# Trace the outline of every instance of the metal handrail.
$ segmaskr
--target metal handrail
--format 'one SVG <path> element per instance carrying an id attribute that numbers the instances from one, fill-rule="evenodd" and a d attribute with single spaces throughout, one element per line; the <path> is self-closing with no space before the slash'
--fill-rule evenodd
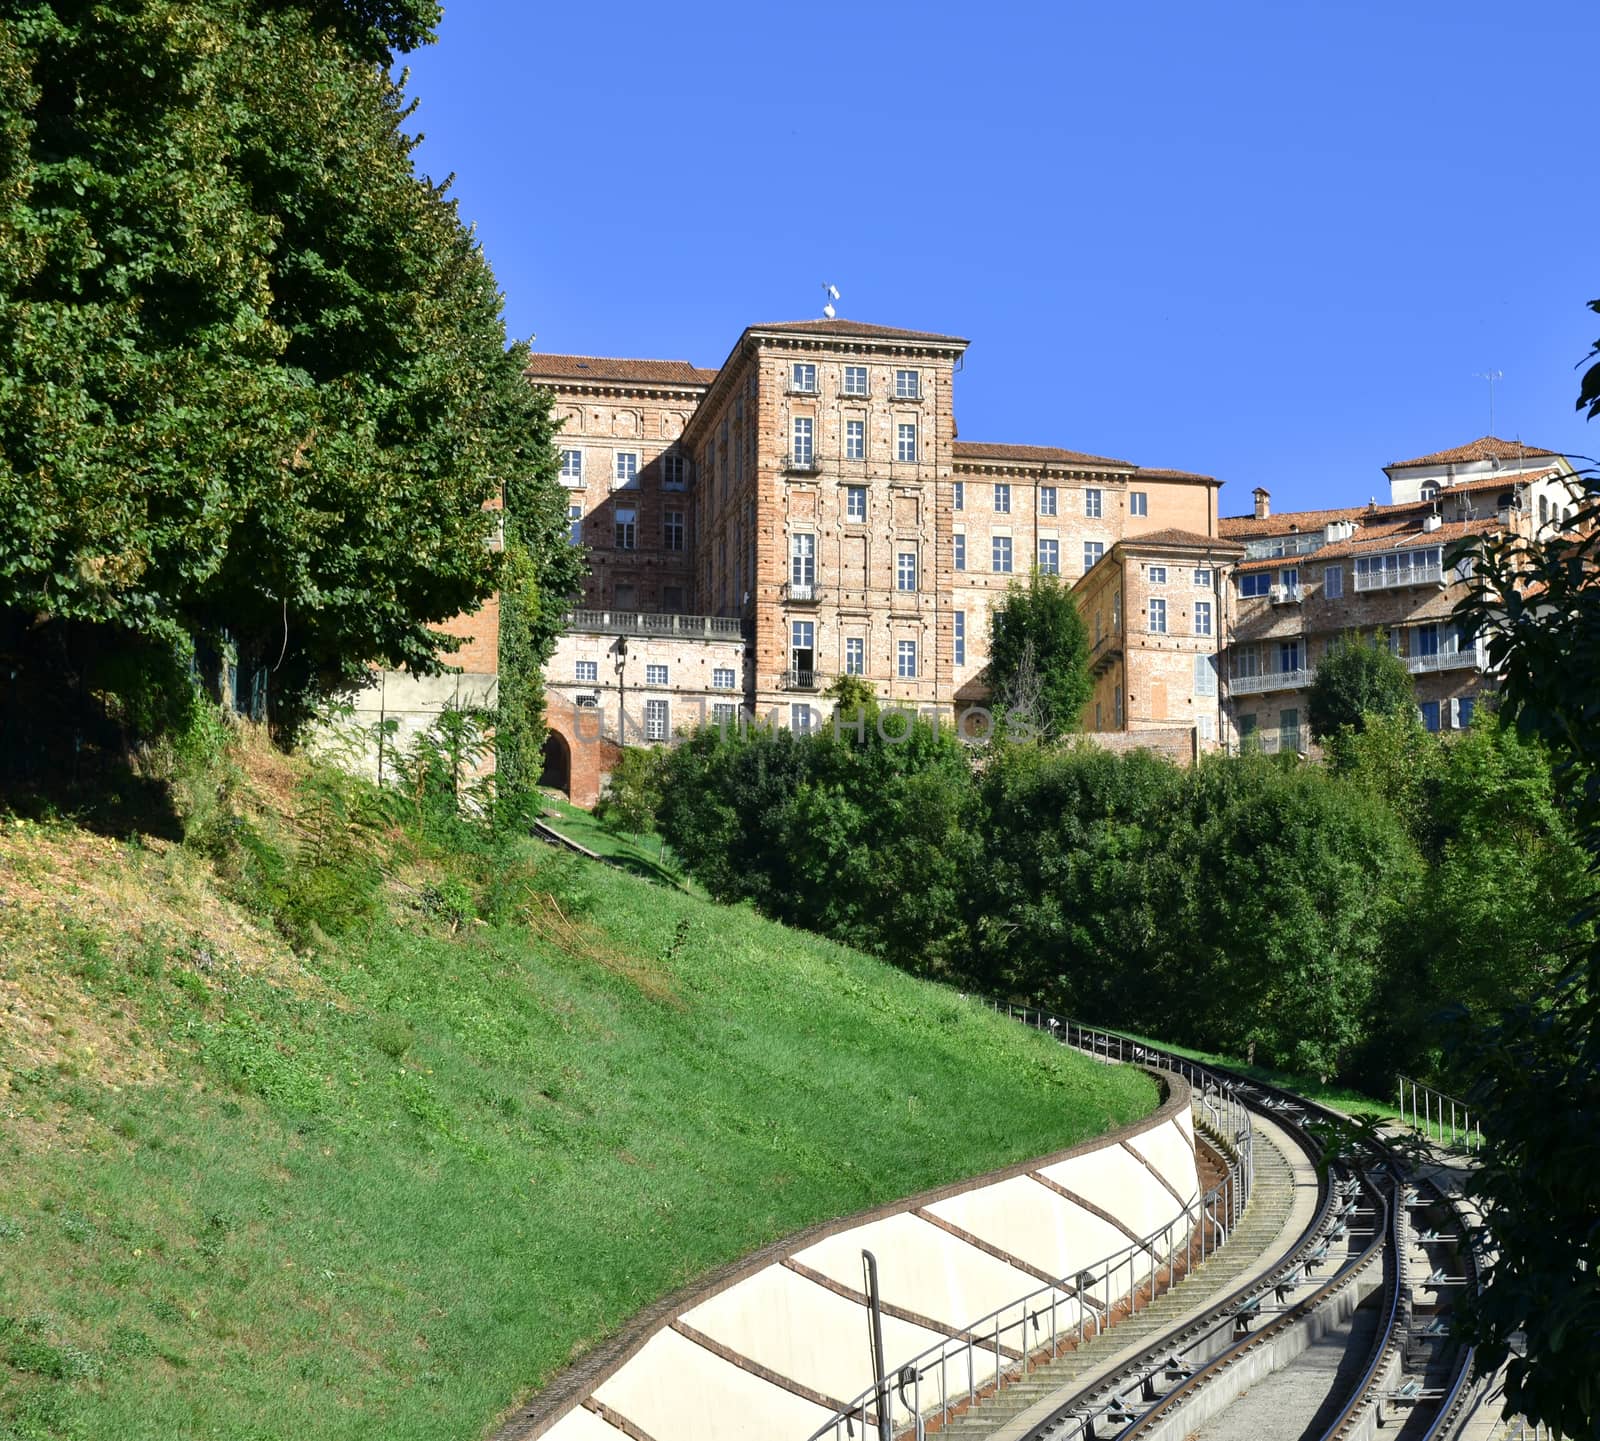
<path id="1" fill-rule="evenodd" d="M 1400 1112 L 1404 1122 L 1431 1140 L 1438 1139 L 1440 1146 L 1455 1146 L 1457 1135 L 1462 1136 L 1466 1152 L 1481 1149 L 1484 1143 L 1482 1130 L 1467 1103 L 1402 1074 L 1397 1076 Z M 1449 1112 L 1448 1128 L 1445 1119 L 1446 1108 Z"/>

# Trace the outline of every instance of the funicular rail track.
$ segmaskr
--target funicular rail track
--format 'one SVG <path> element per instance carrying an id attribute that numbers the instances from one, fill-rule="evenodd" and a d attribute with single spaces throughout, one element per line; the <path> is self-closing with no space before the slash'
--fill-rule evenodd
<path id="1" fill-rule="evenodd" d="M 1196 1428 L 1201 1409 L 1191 1404 L 1257 1353 L 1341 1298 L 1368 1271 L 1383 1270 L 1378 1323 L 1362 1372 L 1320 1431 L 1319 1441 L 1343 1441 L 1370 1433 L 1386 1419 L 1402 1441 L 1433 1441 L 1450 1435 L 1465 1411 L 1473 1377 L 1473 1351 L 1451 1346 L 1442 1308 L 1419 1313 L 1418 1299 L 1446 1287 L 1474 1287 L 1476 1278 L 1464 1220 L 1444 1191 L 1409 1175 L 1403 1156 L 1376 1137 L 1367 1137 L 1346 1154 L 1327 1157 L 1317 1215 L 1268 1274 L 1211 1304 L 1197 1316 L 1149 1344 L 1115 1373 L 1064 1399 L 1046 1417 L 1017 1435 L 1027 1441 L 1111 1441 L 1181 1438 Z M 1314 1101 L 1112 1032 L 1089 1028 L 1031 1009 L 1011 1007 L 1014 1018 L 1053 1034 L 1063 1043 L 1107 1059 L 1154 1066 L 1183 1074 L 1198 1088 L 1215 1087 L 1287 1130 L 1311 1157 L 1323 1159 L 1324 1134 L 1335 1134 L 1346 1118 Z M 1325 1281 L 1314 1283 L 1313 1268 L 1330 1258 L 1335 1241 L 1347 1244 L 1345 1260 Z M 1451 1248 L 1465 1274 L 1450 1276 L 1432 1258 L 1434 1248 Z M 1370 1232 L 1358 1248 L 1351 1222 L 1371 1218 Z M 1425 1276 L 1412 1262 L 1412 1250 L 1420 1250 L 1429 1268 Z M 1428 1219 L 1425 1230 L 1413 1228 L 1411 1214 Z M 1278 1303 L 1276 1316 L 1266 1321 L 1269 1299 Z"/>
<path id="2" fill-rule="evenodd" d="M 1477 1282 L 1465 1222 L 1445 1192 L 1410 1173 L 1403 1155 L 1379 1136 L 1357 1136 L 1340 1113 L 1305 1098 L 1134 1039 L 1028 1008 L 996 1006 L 1065 1044 L 1101 1058 L 1164 1069 L 1186 1077 L 1201 1105 L 1218 1117 L 1244 1109 L 1268 1120 L 1318 1164 L 1318 1197 L 1311 1220 L 1249 1283 L 1199 1308 L 1075 1390 L 1070 1385 L 998 1430 L 983 1425 L 981 1401 L 961 1414 L 923 1412 L 914 1400 L 925 1393 L 915 1364 L 890 1373 L 882 1394 L 842 1415 L 837 1435 L 892 1435 L 899 1441 L 918 1441 L 946 1430 L 962 1436 L 1001 1435 L 1012 1441 L 1181 1441 L 1258 1377 L 1280 1368 L 1272 1348 L 1292 1350 L 1333 1316 L 1350 1316 L 1362 1287 L 1377 1296 L 1377 1323 L 1354 1381 L 1319 1405 L 1302 1434 L 1314 1441 L 1354 1441 L 1385 1425 L 1399 1441 L 1434 1441 L 1450 1436 L 1466 1411 L 1474 1377 L 1472 1350 L 1451 1344 L 1442 1296 Z M 879 1430 L 891 1386 L 897 1387 L 909 1417 Z M 1010 1383 L 1014 1371 L 1003 1369 L 994 1389 Z M 1327 1141 L 1337 1140 L 1341 1153 L 1323 1156 Z M 1019 1376 L 1027 1378 L 1029 1361 L 1024 1344 Z M 1447 1276 L 1446 1259 L 1464 1272 Z"/>

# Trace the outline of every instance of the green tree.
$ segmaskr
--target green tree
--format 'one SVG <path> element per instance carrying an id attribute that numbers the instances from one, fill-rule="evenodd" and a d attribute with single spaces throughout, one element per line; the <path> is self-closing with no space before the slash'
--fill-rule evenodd
<path id="1" fill-rule="evenodd" d="M 628 747 L 623 749 L 600 796 L 595 812 L 604 827 L 613 833 L 644 834 L 654 829 L 661 800 L 661 779 L 666 752 L 652 747 Z"/>
<path id="2" fill-rule="evenodd" d="M 480 248 L 441 186 L 414 173 L 403 82 L 389 67 L 395 55 L 431 39 L 439 8 L 426 0 L 132 0 L 105 6 L 12 0 L 0 6 L 0 78 L 7 117 L 0 135 L 0 455 L 0 607 L 13 634 L 68 629 L 71 649 L 229 632 L 243 656 L 269 665 L 280 714 L 380 663 L 437 669 L 441 620 L 482 603 L 497 582 L 484 504 L 506 483 L 545 484 L 550 470 L 550 402 L 522 381 L 523 353 L 506 349 L 500 298 Z M 547 506 L 522 509 L 548 527 Z"/>
<path id="3" fill-rule="evenodd" d="M 1370 640 L 1348 636 L 1331 648 L 1318 664 L 1308 696 L 1308 720 L 1313 736 L 1320 741 L 1335 737 L 1344 727 L 1359 731 L 1370 716 L 1402 715 L 1416 706 L 1411 678 L 1403 662 L 1375 637 Z"/>
<path id="4" fill-rule="evenodd" d="M 990 649 L 986 678 L 999 709 L 1023 717 L 1047 739 L 1079 729 L 1083 709 L 1092 693 L 1087 630 L 1071 590 L 1056 577 L 1033 572 L 1026 584 L 1013 582 L 990 616 Z"/>

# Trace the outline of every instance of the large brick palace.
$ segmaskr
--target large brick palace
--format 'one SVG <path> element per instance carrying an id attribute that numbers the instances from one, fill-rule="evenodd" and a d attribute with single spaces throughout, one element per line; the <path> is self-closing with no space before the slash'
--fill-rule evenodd
<path id="1" fill-rule="evenodd" d="M 1035 568 L 1073 584 L 1091 636 L 1095 690 L 1082 724 L 1105 745 L 1149 745 L 1181 759 L 1249 737 L 1266 748 L 1305 748 L 1304 693 L 1317 658 L 1341 633 L 1382 629 L 1416 675 L 1424 720 L 1436 729 L 1464 724 L 1483 682 L 1481 653 L 1460 645 L 1447 619 L 1462 578 L 1443 568 L 1443 546 L 1461 534 L 1512 527 L 1533 532 L 1572 503 L 1564 457 L 1492 438 L 1389 466 L 1390 504 L 1273 515 L 1264 489 L 1247 517 L 1219 516 L 1219 479 L 1049 446 L 963 440 L 957 430 L 953 391 L 966 340 L 836 318 L 749 326 L 717 371 L 678 361 L 535 355 L 528 378 L 553 392 L 573 542 L 589 547 L 590 576 L 546 674 L 549 700 L 546 778 L 584 805 L 594 800 L 622 742 L 657 742 L 702 721 L 750 718 L 806 730 L 828 713 L 818 694 L 839 675 L 861 675 L 886 703 L 957 717 L 983 701 L 989 606 Z M 494 607 L 451 627 L 469 638 L 455 692 L 493 698 Z"/>

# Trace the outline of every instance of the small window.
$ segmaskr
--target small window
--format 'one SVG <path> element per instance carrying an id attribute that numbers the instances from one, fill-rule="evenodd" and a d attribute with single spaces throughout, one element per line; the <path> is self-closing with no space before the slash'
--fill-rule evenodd
<path id="1" fill-rule="evenodd" d="M 1112 596 L 1112 632 L 1117 634 L 1121 629 L 1121 590 L 1114 590 Z"/>
<path id="2" fill-rule="evenodd" d="M 814 420 L 810 417 L 796 417 L 793 421 L 792 431 L 793 435 L 791 457 L 794 464 L 803 466 L 811 464 L 814 454 Z"/>
<path id="3" fill-rule="evenodd" d="M 725 729 L 728 725 L 737 725 L 738 709 L 737 703 L 717 702 L 712 704 L 712 721 L 720 728 Z"/>
<path id="4" fill-rule="evenodd" d="M 569 536 L 569 543 L 574 546 L 582 544 L 582 530 L 583 510 L 581 505 L 574 504 L 568 506 Z"/>
<path id="5" fill-rule="evenodd" d="M 1213 571 L 1208 568 L 1196 568 L 1193 573 L 1193 582 L 1195 587 L 1209 590 L 1213 588 Z"/>
<path id="6" fill-rule="evenodd" d="M 900 369 L 896 371 L 895 386 L 896 399 L 920 399 L 921 393 L 919 371 Z"/>
<path id="7" fill-rule="evenodd" d="M 816 390 L 816 367 L 814 363 L 794 362 L 791 371 L 791 389 L 796 393 L 814 394 Z"/>
<path id="8" fill-rule="evenodd" d="M 562 449 L 560 474 L 563 485 L 582 485 L 582 452 L 577 449 Z"/>
<path id="9" fill-rule="evenodd" d="M 795 733 L 802 735 L 810 734 L 813 727 L 813 710 L 809 703 L 791 703 L 790 729 Z"/>
<path id="10" fill-rule="evenodd" d="M 1045 516 L 1057 516 L 1057 488 L 1053 486 L 1043 486 L 1038 490 L 1038 514 Z"/>
<path id="11" fill-rule="evenodd" d="M 865 422 L 861 420 L 847 420 L 845 430 L 845 459 L 860 460 L 865 459 Z"/>
<path id="12" fill-rule="evenodd" d="M 1475 710 L 1475 698 L 1469 697 L 1463 697 L 1456 701 L 1456 716 L 1457 726 L 1462 729 L 1466 729 L 1471 726 Z"/>
<path id="13" fill-rule="evenodd" d="M 865 670 L 864 657 L 864 639 L 860 637 L 847 637 L 845 643 L 845 661 L 846 675 L 863 675 Z"/>
<path id="14" fill-rule="evenodd" d="M 1167 580 L 1167 567 L 1160 565 L 1152 565 L 1147 568 L 1147 575 L 1148 583 L 1152 585 L 1165 585 Z"/>
<path id="15" fill-rule="evenodd" d="M 964 481 L 955 481 L 953 488 L 953 510 L 958 511 L 964 510 Z"/>
<path id="16" fill-rule="evenodd" d="M 1159 634 L 1166 633 L 1167 626 L 1166 602 L 1164 598 L 1151 597 L 1149 601 L 1148 628 L 1150 633 Z"/>
<path id="17" fill-rule="evenodd" d="M 917 554 L 913 551 L 902 551 L 897 553 L 896 574 L 896 589 L 902 592 L 913 592 L 917 590 Z"/>
<path id="18" fill-rule="evenodd" d="M 646 700 L 645 705 L 645 735 L 647 740 L 664 741 L 668 735 L 668 703 L 664 700 Z"/>
<path id="19" fill-rule="evenodd" d="M 917 425 L 913 423 L 902 423 L 897 426 L 897 460 L 904 462 L 914 462 L 917 458 Z"/>
<path id="20" fill-rule="evenodd" d="M 1215 717 L 1209 714 L 1200 714 L 1196 719 L 1198 738 L 1204 741 L 1211 741 L 1215 739 Z"/>
<path id="21" fill-rule="evenodd" d="M 685 486 L 686 467 L 683 455 L 676 452 L 669 452 L 662 457 L 662 488 L 668 490 L 683 490 Z"/>
<path id="22" fill-rule="evenodd" d="M 996 483 L 993 488 L 993 507 L 995 512 L 1001 514 L 1009 514 L 1011 510 L 1011 486 L 1007 483 Z"/>
<path id="23" fill-rule="evenodd" d="M 1440 708 L 1440 702 L 1436 700 L 1430 700 L 1419 703 L 1419 710 L 1424 727 L 1428 732 L 1437 732 L 1441 729 Z"/>
<path id="24" fill-rule="evenodd" d="M 646 668 L 646 684 L 654 686 L 665 686 L 669 684 L 669 669 L 667 665 L 661 664 L 648 664 Z"/>
<path id="25" fill-rule="evenodd" d="M 578 660 L 575 666 L 575 680 L 580 683 L 593 683 L 598 681 L 598 662 L 591 660 Z"/>
<path id="26" fill-rule="evenodd" d="M 1113 720 L 1116 727 L 1120 728 L 1123 723 L 1123 687 L 1119 684 L 1114 687 L 1113 698 Z"/>
<path id="27" fill-rule="evenodd" d="M 955 665 L 960 666 L 966 664 L 965 645 L 965 613 L 957 610 L 953 615 L 953 661 Z"/>
<path id="28" fill-rule="evenodd" d="M 632 487 L 637 484 L 639 457 L 637 453 L 627 452 L 618 452 L 615 457 L 615 483 L 618 488 Z"/>
<path id="29" fill-rule="evenodd" d="M 1217 695 L 1217 674 L 1215 657 L 1207 654 L 1197 654 L 1194 658 L 1194 688 L 1196 696 L 1213 697 Z"/>
<path id="30" fill-rule="evenodd" d="M 1194 631 L 1196 635 L 1210 637 L 1213 633 L 1213 622 L 1212 603 L 1208 601 L 1195 602 L 1194 611 Z"/>
<path id="31" fill-rule="evenodd" d="M 631 507 L 618 507 L 614 513 L 614 540 L 616 550 L 631 551 L 636 548 L 636 510 Z"/>
<path id="32" fill-rule="evenodd" d="M 868 392 L 868 375 L 866 366 L 847 366 L 843 369 L 843 394 L 855 396 L 866 396 Z"/>
<path id="33" fill-rule="evenodd" d="M 996 573 L 1011 573 L 1013 568 L 1013 551 L 1011 537 L 997 536 L 992 538 L 992 571 Z"/>
<path id="34" fill-rule="evenodd" d="M 1300 747 L 1300 732 L 1298 711 L 1296 707 L 1280 711 L 1280 748 L 1287 751 L 1298 751 Z"/>
<path id="35" fill-rule="evenodd" d="M 1129 514 L 1135 516 L 1148 516 L 1148 493 L 1135 491 L 1129 493 Z"/>
<path id="36" fill-rule="evenodd" d="M 1103 514 L 1103 491 L 1098 488 L 1087 488 L 1084 493 L 1085 507 L 1085 515 L 1090 518 L 1100 518 Z"/>
<path id="37" fill-rule="evenodd" d="M 574 698 L 574 706 L 584 708 L 593 708 L 598 707 L 599 701 L 598 696 L 591 694 L 576 694 Z"/>
<path id="38" fill-rule="evenodd" d="M 1331 599 L 1343 597 L 1343 570 L 1341 566 L 1330 565 L 1325 568 L 1323 574 L 1323 589 L 1324 597 Z"/>
<path id="39" fill-rule="evenodd" d="M 730 667 L 716 667 L 713 671 L 713 688 L 721 690 L 731 690 L 735 688 L 736 682 L 736 671 Z"/>
<path id="40" fill-rule="evenodd" d="M 1289 567 L 1279 571 L 1279 582 L 1286 592 L 1292 593 L 1298 590 L 1299 584 L 1299 572 L 1298 567 Z"/>
<path id="41" fill-rule="evenodd" d="M 1041 539 L 1038 543 L 1038 569 L 1041 574 L 1056 576 L 1060 574 L 1059 549 L 1059 541 L 1052 539 Z"/>
<path id="42" fill-rule="evenodd" d="M 1278 644 L 1278 669 L 1281 674 L 1293 674 L 1301 668 L 1300 664 L 1301 654 L 1299 639 L 1282 640 Z"/>
<path id="43" fill-rule="evenodd" d="M 904 679 L 913 679 L 917 677 L 917 643 L 913 640 L 899 640 L 897 644 L 897 677 Z"/>
<path id="44" fill-rule="evenodd" d="M 1425 502 L 1433 501 L 1437 498 L 1440 488 L 1436 482 L 1430 481 L 1423 483 L 1420 489 L 1420 499 Z"/>
<path id="45" fill-rule="evenodd" d="M 864 522 L 867 517 L 867 489 L 863 486 L 847 486 L 845 490 L 845 510 L 847 521 Z"/>
<path id="46" fill-rule="evenodd" d="M 1242 574 L 1238 576 L 1238 586 L 1241 597 L 1255 597 L 1266 596 L 1270 593 L 1271 583 L 1270 572 L 1262 571 Z"/>
<path id="47" fill-rule="evenodd" d="M 663 536 L 665 549 L 670 552 L 682 552 L 685 548 L 684 512 L 679 511 L 665 511 L 663 517 Z"/>
<path id="48" fill-rule="evenodd" d="M 1104 543 L 1097 541 L 1084 541 L 1083 546 L 1083 567 L 1085 572 L 1091 570 L 1094 566 L 1104 556 Z"/>
<path id="49" fill-rule="evenodd" d="M 966 535 L 958 533 L 953 536 L 953 548 L 954 552 L 953 559 L 954 569 L 959 572 L 964 572 L 966 568 Z"/>

